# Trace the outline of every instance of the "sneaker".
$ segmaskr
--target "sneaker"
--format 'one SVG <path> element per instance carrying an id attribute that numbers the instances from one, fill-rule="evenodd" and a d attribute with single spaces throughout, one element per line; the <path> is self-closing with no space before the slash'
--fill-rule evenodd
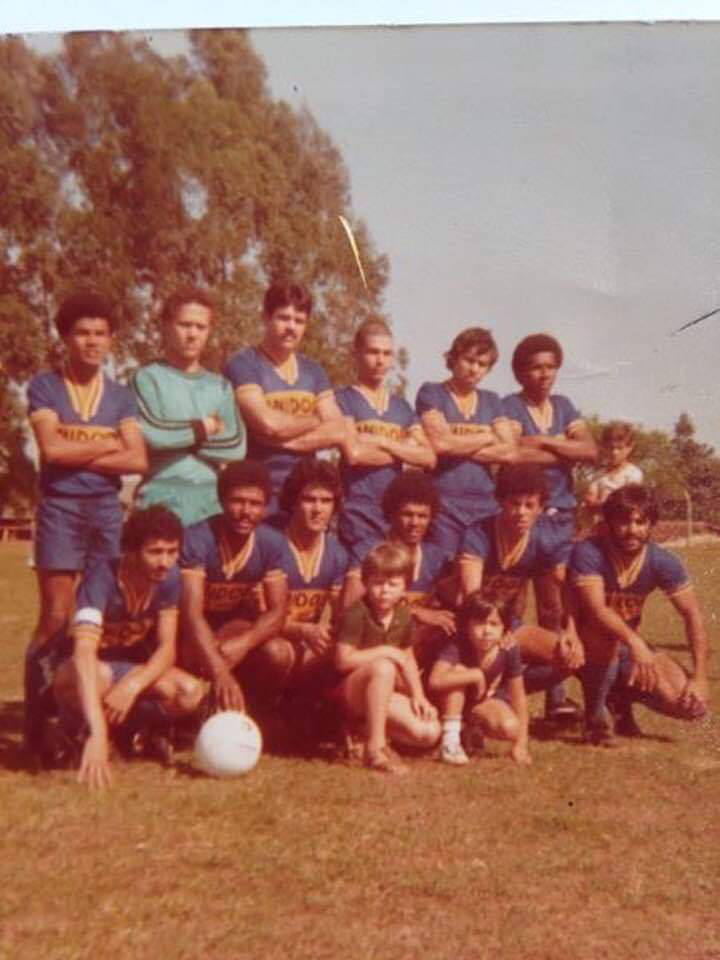
<path id="1" fill-rule="evenodd" d="M 469 762 L 469 758 L 461 743 L 443 743 L 440 748 L 440 758 L 441 762 L 456 766 L 467 765 Z"/>
<path id="2" fill-rule="evenodd" d="M 562 724 L 567 724 L 576 722 L 580 720 L 582 716 L 582 709 L 579 704 L 567 696 L 564 700 L 546 710 L 545 719 L 551 723 Z"/>
<path id="3" fill-rule="evenodd" d="M 408 768 L 392 750 L 387 746 L 376 751 L 372 751 L 366 747 L 364 760 L 364 764 L 368 769 L 378 772 L 400 775 L 404 775 L 408 772 Z"/>

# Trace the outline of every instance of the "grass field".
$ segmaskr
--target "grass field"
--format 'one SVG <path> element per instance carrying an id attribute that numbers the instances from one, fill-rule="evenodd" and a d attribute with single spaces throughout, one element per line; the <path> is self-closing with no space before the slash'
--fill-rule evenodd
<path id="1" fill-rule="evenodd" d="M 720 958 L 720 722 L 712 718 L 693 726 L 636 711 L 647 736 L 611 751 L 580 745 L 577 732 L 531 742 L 534 766 L 518 770 L 496 750 L 461 770 L 417 759 L 408 777 L 396 779 L 337 764 L 266 756 L 247 778 L 224 783 L 140 761 L 115 767 L 114 787 L 103 796 L 92 795 L 64 771 L 33 777 L 18 768 L 21 658 L 35 614 L 35 583 L 25 563 L 26 549 L 7 547 L 0 552 L 2 646 L 0 650 L 0 804 L 4 825 L 0 847 L 0 958 L 67 960 L 95 957 L 245 960 L 286 958 L 374 960 L 501 958 L 505 960 L 599 960 L 603 958 L 714 960 Z M 703 599 L 715 653 L 710 668 L 716 709 L 720 550 L 702 545 L 683 552 Z M 666 600 L 654 597 L 646 612 L 647 635 L 682 658 L 683 636 Z"/>

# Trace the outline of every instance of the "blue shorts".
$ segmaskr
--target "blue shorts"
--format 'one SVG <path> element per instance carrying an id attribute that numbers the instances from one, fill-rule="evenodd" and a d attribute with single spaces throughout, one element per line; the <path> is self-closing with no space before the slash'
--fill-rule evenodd
<path id="1" fill-rule="evenodd" d="M 345 501 L 341 510 L 338 527 L 339 539 L 354 559 L 362 559 L 369 547 L 385 540 L 387 533 L 387 525 L 384 519 L 379 503 L 368 498 L 357 498 L 351 501 Z M 369 544 L 367 548 L 359 546 Z M 361 556 L 358 548 L 363 550 Z"/>
<path id="2" fill-rule="evenodd" d="M 121 680 L 132 670 L 138 666 L 138 664 L 134 662 L 115 660 L 108 661 L 100 661 L 111 668 L 113 686 Z"/>
<path id="3" fill-rule="evenodd" d="M 82 571 L 100 560 L 119 556 L 122 521 L 122 508 L 116 494 L 108 496 L 90 497 L 44 497 L 37 508 L 34 550 L 35 567 L 42 570 Z"/>
<path id="4" fill-rule="evenodd" d="M 497 504 L 494 499 L 464 497 L 451 500 L 441 500 L 439 511 L 433 520 L 428 533 L 428 541 L 437 545 L 443 549 L 451 556 L 455 556 L 458 551 L 463 537 L 467 529 L 498 512 Z"/>

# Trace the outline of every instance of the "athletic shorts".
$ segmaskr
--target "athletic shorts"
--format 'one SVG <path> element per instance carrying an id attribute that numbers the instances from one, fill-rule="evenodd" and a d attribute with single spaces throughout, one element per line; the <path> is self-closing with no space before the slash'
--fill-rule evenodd
<path id="1" fill-rule="evenodd" d="M 119 555 L 122 523 L 122 507 L 116 495 L 92 497 L 44 497 L 37 508 L 34 548 L 34 559 L 36 568 L 43 570 L 83 571 L 102 559 L 113 558 Z"/>

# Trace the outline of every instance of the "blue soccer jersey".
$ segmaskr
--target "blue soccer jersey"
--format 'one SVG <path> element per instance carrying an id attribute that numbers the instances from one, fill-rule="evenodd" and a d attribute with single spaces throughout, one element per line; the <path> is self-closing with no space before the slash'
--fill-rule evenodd
<path id="1" fill-rule="evenodd" d="M 507 647 L 499 647 L 495 656 L 491 663 L 482 668 L 485 681 L 485 692 L 482 698 L 484 700 L 492 697 L 503 690 L 509 680 L 522 676 L 524 669 L 520 649 L 515 643 Z M 467 643 L 463 643 L 455 636 L 440 648 L 437 659 L 454 666 L 461 664 L 467 667 L 474 668 L 479 666 L 476 651 Z"/>
<path id="2" fill-rule="evenodd" d="M 179 564 L 184 574 L 202 576 L 204 580 L 204 614 L 214 628 L 235 617 L 255 617 L 263 606 L 262 585 L 276 581 L 286 582 L 289 565 L 289 555 L 285 538 L 277 531 L 263 524 L 259 524 L 236 553 L 227 534 L 223 515 L 217 515 L 186 528 Z"/>
<path id="3" fill-rule="evenodd" d="M 155 629 L 159 613 L 168 610 L 177 611 L 180 597 L 180 577 L 178 569 L 175 565 L 161 583 L 148 585 L 145 591 L 138 593 L 128 577 L 127 560 L 122 559 L 113 561 L 103 560 L 85 573 L 78 587 L 72 633 L 88 630 L 99 635 L 98 657 L 102 660 L 119 660 L 141 663 L 149 659 L 156 646 Z"/>
<path id="4" fill-rule="evenodd" d="M 433 600 L 436 589 L 440 583 L 452 574 L 453 557 L 441 547 L 435 544 L 425 541 L 417 547 L 412 580 L 404 596 L 403 602 L 411 606 L 429 606 Z M 359 576 L 359 568 L 366 553 L 383 540 L 379 539 L 375 542 L 365 541 L 352 565 L 355 574 Z"/>
<path id="5" fill-rule="evenodd" d="M 492 391 L 476 390 L 472 410 L 466 415 L 459 408 L 446 383 L 424 383 L 419 390 L 416 401 L 416 410 L 419 416 L 431 411 L 437 411 L 443 415 L 452 433 L 457 436 L 477 435 L 493 437 L 493 425 L 505 418 L 500 398 Z M 450 507 L 454 501 L 471 501 L 473 518 L 477 520 L 496 512 L 497 506 L 494 495 L 494 482 L 488 466 L 474 461 L 467 456 L 441 456 L 433 473 L 445 508 Z"/>
<path id="6" fill-rule="evenodd" d="M 289 564 L 288 571 L 288 621 L 317 623 L 329 601 L 339 594 L 348 568 L 348 554 L 335 537 L 324 533 L 317 548 L 311 554 L 300 551 L 288 537 Z"/>
<path id="7" fill-rule="evenodd" d="M 460 546 L 460 559 L 479 559 L 483 562 L 482 595 L 487 601 L 502 606 L 512 602 L 530 579 L 552 572 L 555 568 L 568 562 L 571 546 L 568 542 L 559 537 L 552 525 L 541 516 L 520 540 L 512 544 L 505 535 L 499 517 L 492 517 L 466 531 Z"/>
<path id="8" fill-rule="evenodd" d="M 530 408 L 520 392 L 504 397 L 503 404 L 505 414 L 519 436 L 564 436 L 572 438 L 573 433 L 584 424 L 581 415 L 567 397 L 555 395 L 548 398 L 549 408 L 547 422 L 541 424 L 533 416 Z M 573 469 L 571 464 L 560 463 L 543 468 L 547 492 L 546 506 L 560 510 L 572 510 L 576 505 L 576 499 L 574 495 Z"/>
<path id="9" fill-rule="evenodd" d="M 300 416 L 310 416 L 315 414 L 318 400 L 331 395 L 332 389 L 326 373 L 318 364 L 299 354 L 295 355 L 289 375 L 282 371 L 257 347 L 249 347 L 233 355 L 226 363 L 223 372 L 238 394 L 260 387 L 269 406 L 284 413 Z M 275 495 L 279 492 L 286 477 L 295 465 L 308 455 L 286 451 L 274 446 L 255 434 L 252 428 L 248 428 L 247 457 L 264 462 L 270 471 Z"/>
<path id="10" fill-rule="evenodd" d="M 569 579 L 572 584 L 581 586 L 585 583 L 601 582 L 604 586 L 606 603 L 634 630 L 639 626 L 645 599 L 654 589 L 659 588 L 670 597 L 690 588 L 690 580 L 682 562 L 673 554 L 652 542 L 647 543 L 641 552 L 635 556 L 627 558 L 614 549 L 610 539 L 603 537 L 594 537 L 577 543 L 573 550 L 569 566 Z"/>
<path id="11" fill-rule="evenodd" d="M 78 385 L 68 373 L 45 372 L 37 375 L 30 382 L 28 390 L 28 410 L 31 423 L 47 420 L 57 423 L 60 435 L 70 441 L 82 443 L 100 439 L 117 438 L 119 428 L 128 422 L 137 423 L 137 408 L 131 391 L 100 372 L 89 384 Z M 94 472 L 91 467 L 69 467 L 41 462 L 40 485 L 43 496 L 88 497 L 116 493 L 120 486 L 120 476 Z"/>

